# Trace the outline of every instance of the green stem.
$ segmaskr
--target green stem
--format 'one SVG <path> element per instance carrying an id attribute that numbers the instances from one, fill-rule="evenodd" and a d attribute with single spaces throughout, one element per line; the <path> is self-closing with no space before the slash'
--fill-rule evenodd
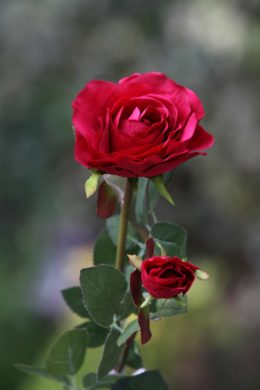
<path id="1" fill-rule="evenodd" d="M 116 267 L 119 271 L 123 272 L 124 268 L 125 250 L 127 233 L 127 229 L 128 219 L 131 201 L 132 195 L 132 190 L 131 186 L 130 179 L 126 179 L 124 193 L 123 206 L 122 204 L 120 219 L 119 228 L 116 261 Z"/>
<path id="2" fill-rule="evenodd" d="M 124 272 L 125 249 L 126 245 L 127 231 L 129 215 L 132 195 L 132 189 L 130 179 L 126 178 L 124 192 L 124 196 L 123 203 L 121 209 L 118 238 L 117 246 L 116 263 L 116 267 L 119 271 Z M 122 357 L 117 366 L 116 369 L 120 374 L 123 371 L 132 342 L 127 341 L 125 344 L 123 353 Z"/>
<path id="3" fill-rule="evenodd" d="M 71 377 L 71 390 L 79 390 L 77 384 L 77 380 L 75 375 L 74 375 L 72 376 Z"/>

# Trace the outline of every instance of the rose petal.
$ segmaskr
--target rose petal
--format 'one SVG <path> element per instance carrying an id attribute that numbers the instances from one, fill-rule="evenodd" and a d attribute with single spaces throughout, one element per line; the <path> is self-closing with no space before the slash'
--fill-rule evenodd
<path id="1" fill-rule="evenodd" d="M 199 125 L 198 125 L 195 132 L 193 137 L 192 138 L 189 142 L 188 146 L 190 150 L 202 150 L 210 148 L 214 143 L 214 137 L 206 131 Z"/>

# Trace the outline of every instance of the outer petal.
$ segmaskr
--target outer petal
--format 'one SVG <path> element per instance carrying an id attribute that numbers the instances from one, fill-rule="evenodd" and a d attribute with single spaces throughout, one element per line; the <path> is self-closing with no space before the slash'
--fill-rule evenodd
<path id="1" fill-rule="evenodd" d="M 185 88 L 186 93 L 189 97 L 190 102 L 192 109 L 193 112 L 195 112 L 198 120 L 202 119 L 205 115 L 205 112 L 202 104 L 200 100 L 196 94 L 191 90 L 187 88 Z"/>
<path id="2" fill-rule="evenodd" d="M 120 82 L 120 91 L 125 94 L 133 96 L 138 96 L 149 93 L 171 94 L 175 89 L 180 87 L 176 82 L 170 79 L 165 75 L 159 72 L 148 72 L 150 73 L 138 74 L 134 74 L 127 78 L 122 79 Z"/>
<path id="3" fill-rule="evenodd" d="M 193 150 L 191 151 L 198 150 L 202 150 L 207 149 L 213 146 L 214 142 L 214 137 L 206 131 L 199 125 L 198 125 L 194 134 L 188 145 L 189 150 Z"/>
<path id="4" fill-rule="evenodd" d="M 111 96 L 118 88 L 117 84 L 109 82 L 98 80 L 94 80 L 87 83 L 83 90 L 81 90 L 72 104 L 73 110 L 73 117 L 72 121 L 75 128 L 76 132 L 79 131 L 84 134 L 89 131 L 91 132 L 98 127 L 98 121 L 100 117 L 105 110 L 107 101 Z"/>

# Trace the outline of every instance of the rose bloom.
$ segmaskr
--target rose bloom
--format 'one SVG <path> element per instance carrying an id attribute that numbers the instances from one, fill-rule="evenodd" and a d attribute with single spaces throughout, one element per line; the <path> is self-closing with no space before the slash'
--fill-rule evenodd
<path id="1" fill-rule="evenodd" d="M 75 157 L 78 162 L 86 167 L 108 173 L 126 177 L 152 177 L 165 173 L 187 160 L 202 153 L 202 151 L 212 146 L 214 140 L 212 136 L 203 129 L 199 123 L 204 115 L 204 109 L 199 99 L 194 92 L 178 84 L 163 74 L 156 72 L 141 74 L 134 74 L 122 79 L 117 83 L 98 80 L 90 81 L 78 95 L 73 103 L 73 124 L 75 131 Z"/>
<path id="2" fill-rule="evenodd" d="M 190 288 L 195 278 L 195 271 L 200 268 L 177 257 L 160 256 L 156 256 L 143 261 L 141 265 L 141 279 L 144 287 L 154 298 L 173 298 L 181 293 L 185 294 Z"/>

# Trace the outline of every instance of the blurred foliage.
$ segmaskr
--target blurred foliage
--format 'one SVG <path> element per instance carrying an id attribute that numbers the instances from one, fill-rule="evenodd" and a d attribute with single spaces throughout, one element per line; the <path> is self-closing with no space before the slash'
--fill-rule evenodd
<path id="1" fill-rule="evenodd" d="M 1 0 L 0 5 L 1 88 L 0 93 L 0 173 L 1 177 L 0 278 L 1 315 L 0 320 L 0 387 L 6 390 L 29 389 L 28 379 L 13 369 L 12 364 L 16 362 L 33 363 L 62 322 L 63 304 L 58 291 L 71 285 L 71 274 L 78 270 L 77 259 L 72 273 L 70 250 L 91 241 L 100 229 L 100 223 L 95 217 L 94 199 L 86 202 L 83 187 L 88 172 L 73 161 L 73 134 L 71 128 L 71 102 L 79 89 L 90 79 L 99 78 L 114 80 L 136 71 L 158 70 L 197 91 L 208 113 L 203 125 L 217 137 L 215 146 L 206 158 L 197 158 L 185 164 L 176 171 L 171 192 L 176 203 L 174 210 L 162 200 L 159 206 L 165 219 L 178 223 L 188 229 L 188 254 L 192 260 L 206 259 L 204 268 L 213 278 L 208 287 L 194 290 L 194 301 L 190 299 L 190 314 L 168 321 L 154 331 L 158 338 L 144 352 L 148 368 L 159 366 L 169 381 L 181 389 L 256 389 L 260 387 L 258 364 L 260 353 L 256 336 L 260 326 L 259 297 L 260 216 L 258 203 L 260 194 L 259 71 L 260 61 L 259 38 L 260 0 L 233 0 L 216 2 L 212 0 L 166 0 L 159 2 L 155 0 L 77 0 L 73 2 L 65 0 L 34 2 L 30 0 Z M 33 389 L 40 389 L 40 381 L 32 384 Z M 165 334 L 170 325 L 173 333 Z"/>

